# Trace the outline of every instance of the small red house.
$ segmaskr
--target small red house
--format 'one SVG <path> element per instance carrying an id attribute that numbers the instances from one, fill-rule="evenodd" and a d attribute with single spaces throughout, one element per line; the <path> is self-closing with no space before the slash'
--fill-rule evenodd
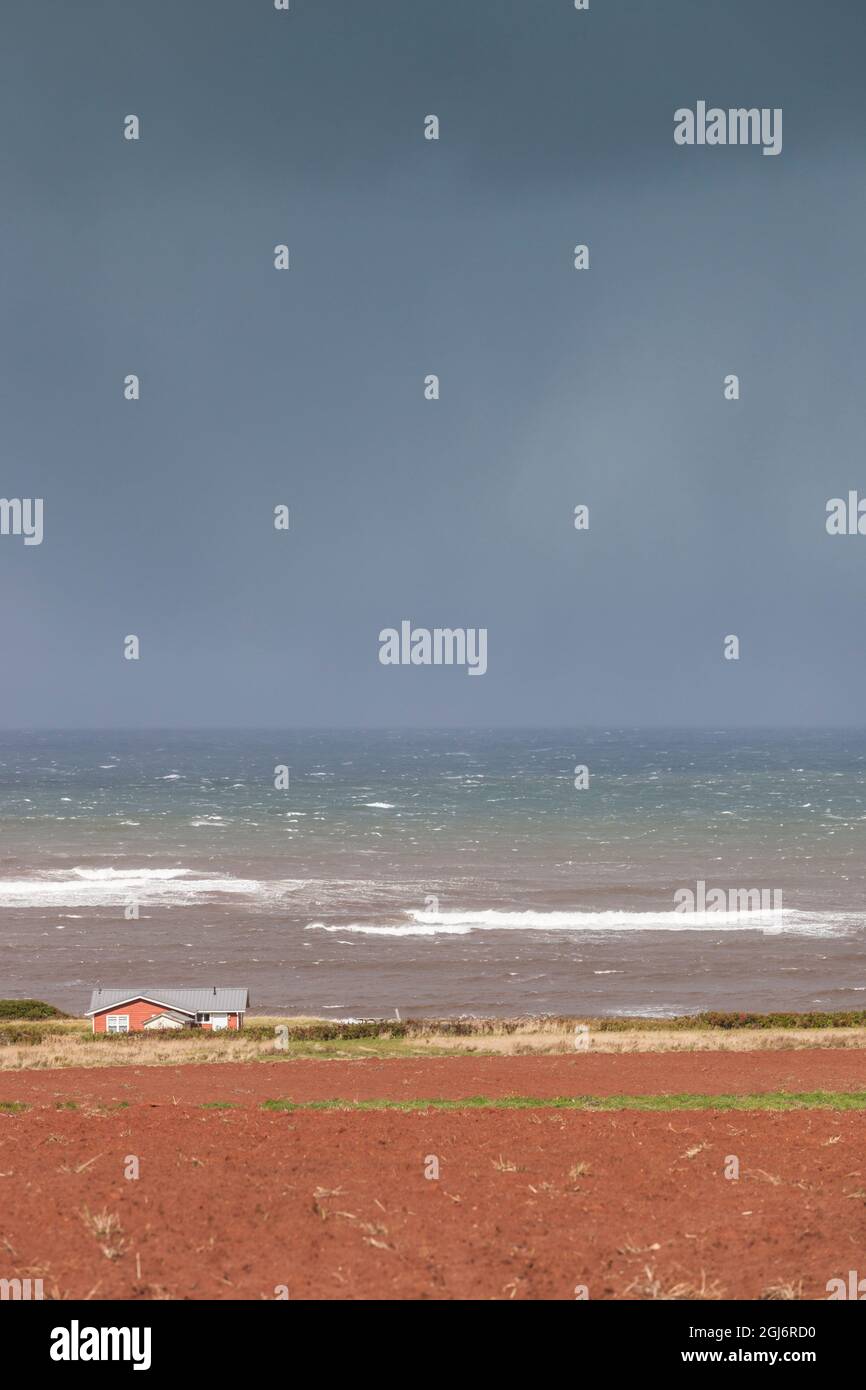
<path id="1" fill-rule="evenodd" d="M 111 988 L 100 987 L 93 991 L 89 1008 L 84 1015 L 92 1018 L 93 1032 L 124 1033 L 139 1031 L 176 1030 L 189 1027 L 212 1031 L 240 1029 L 249 1006 L 249 991 L 244 987 L 213 987 L 206 988 L 178 989 L 161 989 L 123 987 Z"/>

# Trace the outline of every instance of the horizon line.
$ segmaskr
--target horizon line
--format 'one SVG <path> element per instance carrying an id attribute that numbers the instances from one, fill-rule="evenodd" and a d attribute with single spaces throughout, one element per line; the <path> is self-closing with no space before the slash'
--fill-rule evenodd
<path id="1" fill-rule="evenodd" d="M 0 736 L 12 734 L 70 734 L 185 733 L 189 734 L 277 732 L 364 733 L 453 733 L 546 732 L 562 730 L 586 730 L 616 732 L 691 732 L 716 733 L 741 732 L 866 732 L 866 721 L 860 724 L 758 723 L 623 723 L 575 722 L 468 724 L 226 724 L 191 725 L 187 724 L 61 725 L 0 725 Z"/>

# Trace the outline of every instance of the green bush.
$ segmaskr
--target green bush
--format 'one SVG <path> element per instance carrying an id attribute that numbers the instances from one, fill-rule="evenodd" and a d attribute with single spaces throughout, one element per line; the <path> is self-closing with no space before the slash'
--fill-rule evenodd
<path id="1" fill-rule="evenodd" d="M 41 1001 L 32 999 L 16 1000 L 6 1000 L 0 999 L 0 1020 L 48 1019 L 50 1018 L 61 1019 L 69 1016 L 55 1007 Z"/>

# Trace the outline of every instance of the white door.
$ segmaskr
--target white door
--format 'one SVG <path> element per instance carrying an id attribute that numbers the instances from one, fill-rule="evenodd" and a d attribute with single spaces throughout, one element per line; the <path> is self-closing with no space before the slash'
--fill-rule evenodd
<path id="1" fill-rule="evenodd" d="M 211 1013 L 211 1026 L 213 1031 L 228 1028 L 228 1014 Z"/>

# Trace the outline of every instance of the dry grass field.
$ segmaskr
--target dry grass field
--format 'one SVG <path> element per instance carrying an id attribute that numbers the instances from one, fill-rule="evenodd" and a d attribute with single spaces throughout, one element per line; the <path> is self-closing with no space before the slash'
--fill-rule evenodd
<path id="1" fill-rule="evenodd" d="M 607 1019 L 600 1028 L 591 1020 L 534 1019 L 478 1023 L 477 1031 L 453 1032 L 433 1024 L 412 1024 L 410 1033 L 400 1036 L 385 1023 L 369 1036 L 343 1036 L 325 1037 L 294 1037 L 290 1035 L 323 1026 L 321 1019 L 251 1016 L 241 1034 L 192 1032 L 181 1034 L 93 1038 L 88 1020 L 66 1019 L 0 1024 L 0 1071 L 71 1067 L 103 1067 L 129 1064 L 151 1066 L 199 1063 L 268 1061 L 299 1058 L 400 1058 L 458 1055 L 526 1056 L 565 1055 L 580 1051 L 604 1054 L 783 1051 L 794 1049 L 866 1049 L 866 1026 L 725 1028 L 672 1026 L 627 1026 L 614 1030 Z"/>

